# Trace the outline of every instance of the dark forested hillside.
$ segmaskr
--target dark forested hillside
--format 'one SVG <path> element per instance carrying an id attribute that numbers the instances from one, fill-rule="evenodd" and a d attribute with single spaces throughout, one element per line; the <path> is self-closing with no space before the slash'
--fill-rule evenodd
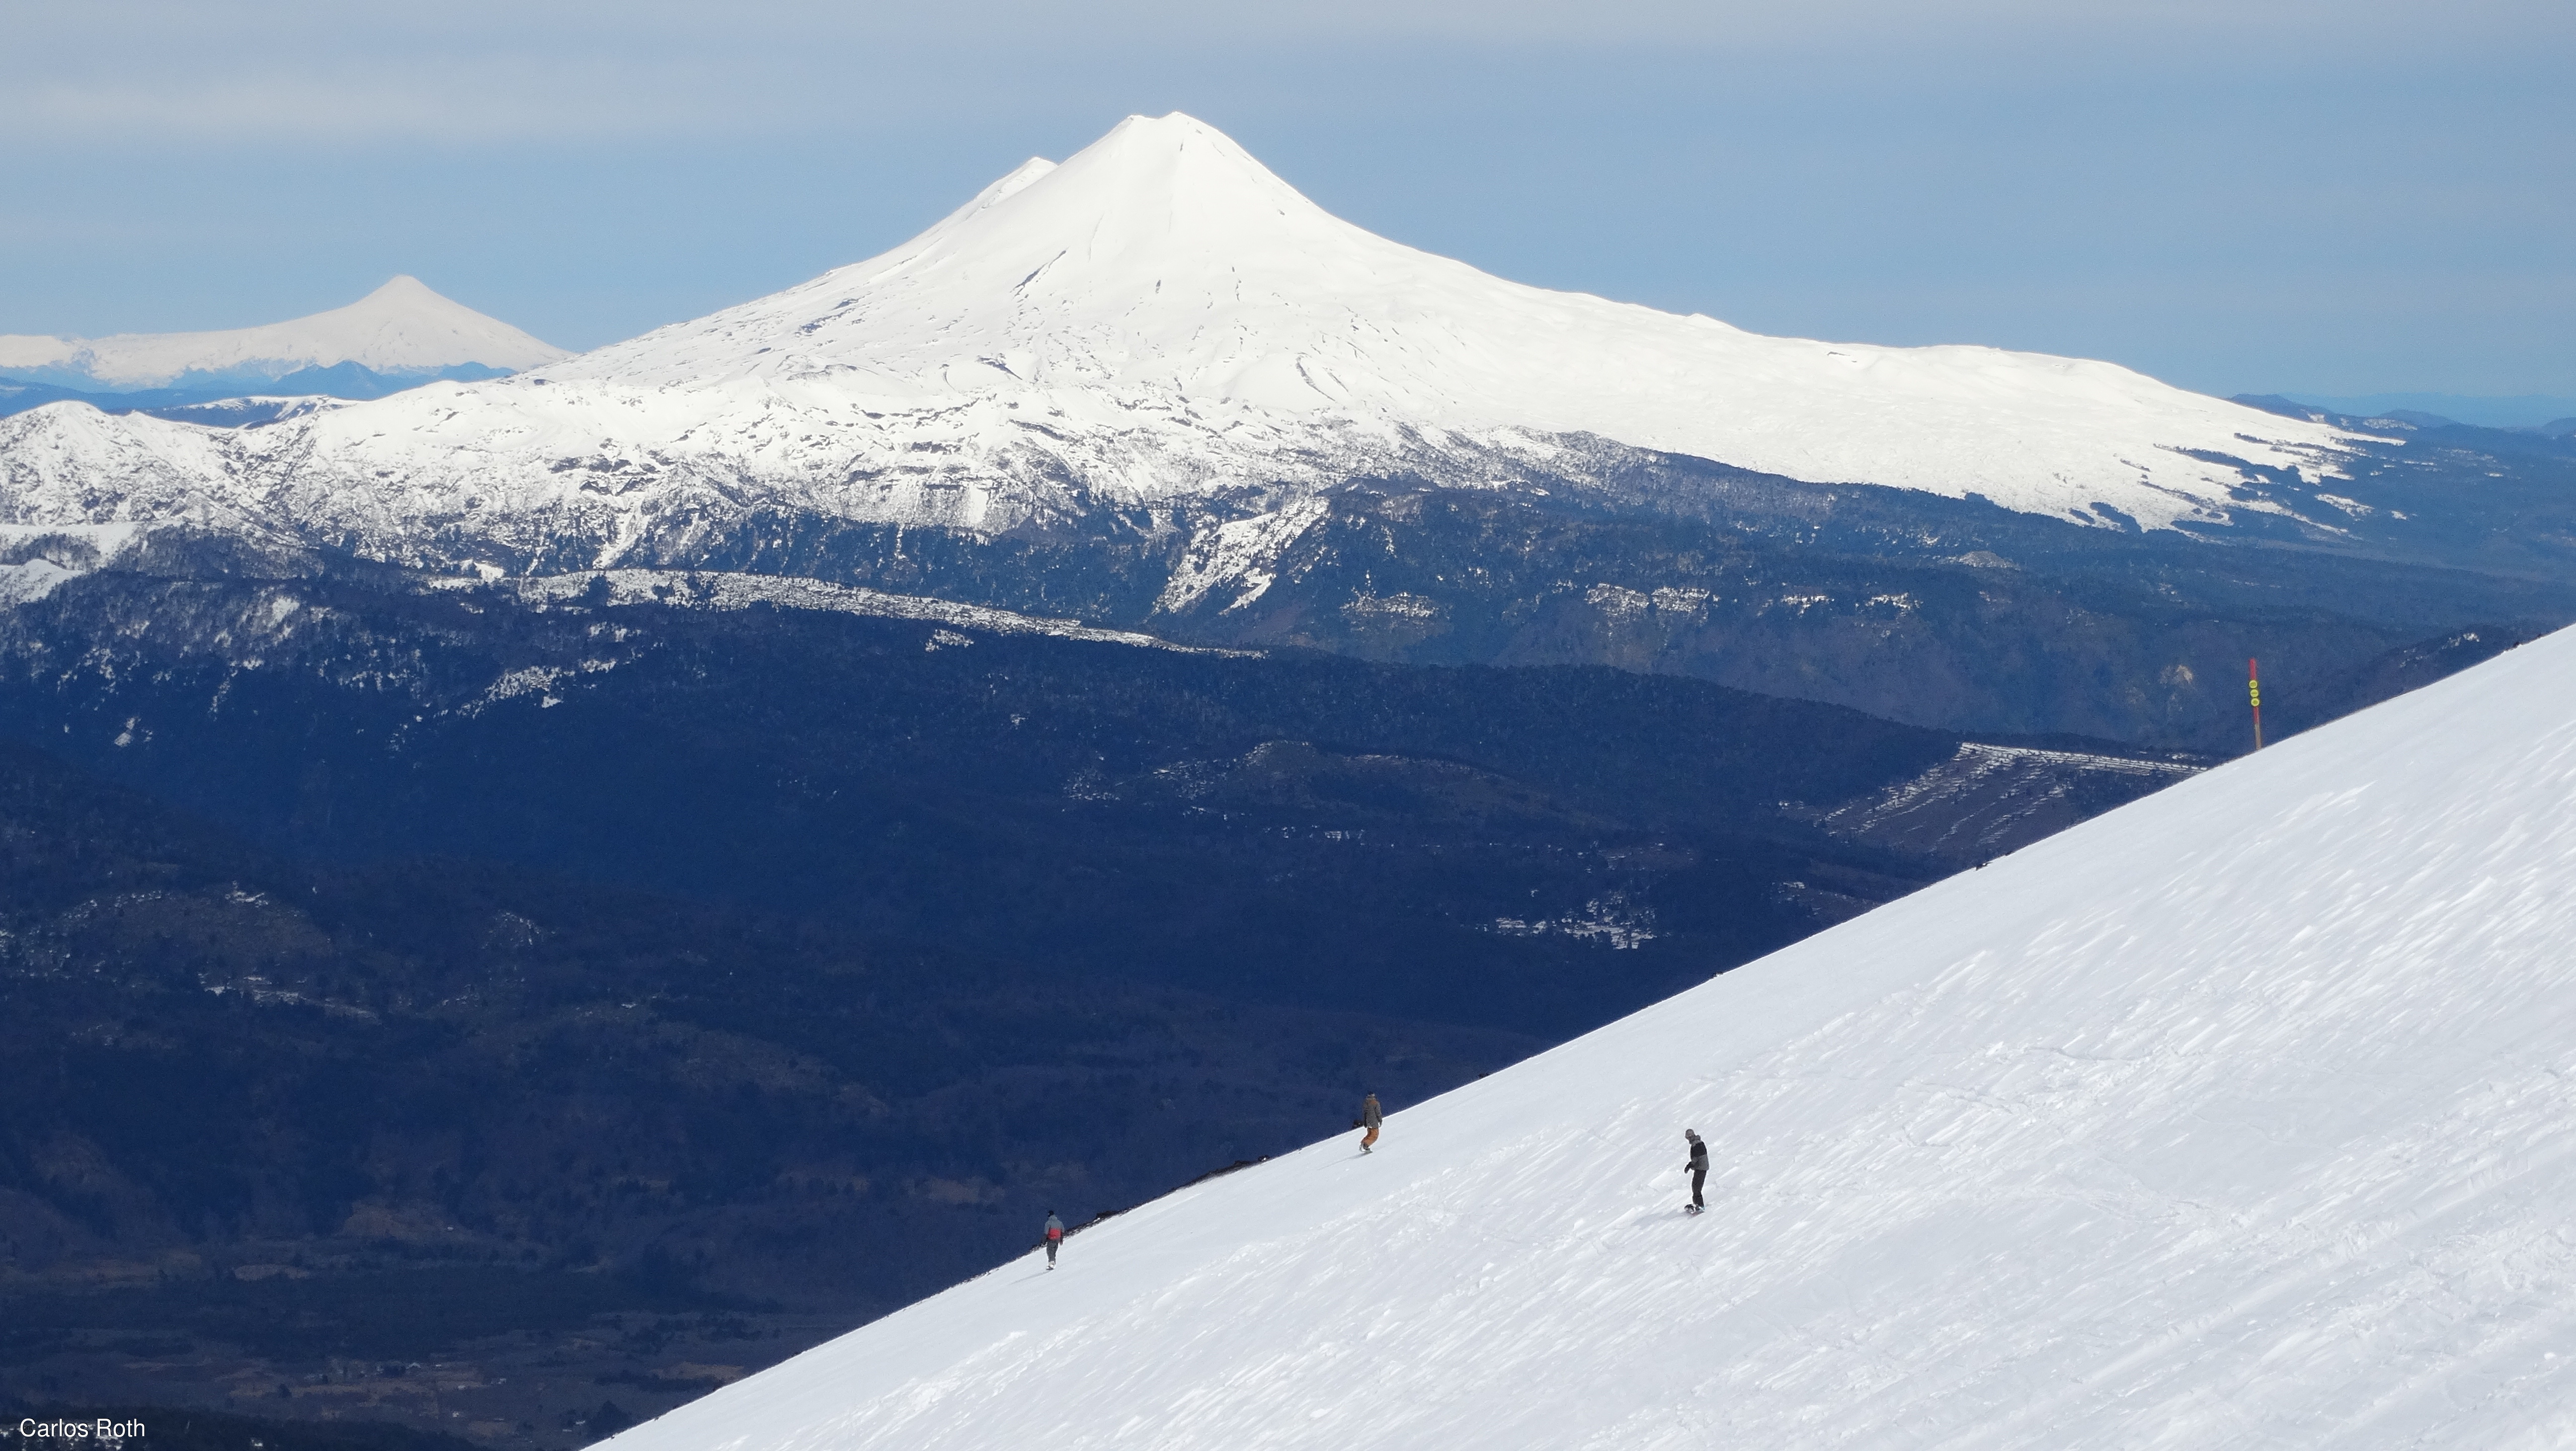
<path id="1" fill-rule="evenodd" d="M 19 1394 L 237 1403 L 253 1387 L 260 1413 L 464 1421 L 483 1440 L 582 1440 L 604 1399 L 639 1414 L 994 1263 L 1051 1207 L 1078 1219 L 1338 1130 L 1368 1090 L 1397 1105 L 1440 1091 L 1929 880 L 1957 863 L 1835 834 L 1824 814 L 1904 785 L 1954 757 L 1960 738 L 1838 708 L 1599 668 L 1420 668 L 1293 652 L 1257 658 L 809 611 L 522 601 L 505 589 L 424 589 L 392 570 L 221 550 L 217 568 L 104 570 L 0 617 L 0 954 L 10 1075 L 0 1146 L 0 1240 L 15 1311 L 0 1375 Z M 2119 799 L 2169 778 L 2105 771 L 2095 784 Z M 2004 847 L 2065 819 L 2004 813 Z"/>
<path id="2" fill-rule="evenodd" d="M 2500 446 L 2442 435 L 2362 449 L 2348 478 L 2265 480 L 2229 527 L 2145 533 L 2109 514 L 2080 523 L 1897 489 L 1807 485 L 1690 459 L 1605 449 L 1629 470 L 1621 488 L 1569 481 L 1543 490 L 1443 488 L 1404 478 L 1354 481 L 1194 590 L 1176 591 L 1175 512 L 1102 515 L 1040 535 L 987 537 L 796 515 L 760 516 L 711 541 L 696 535 L 660 563 L 803 575 L 1127 625 L 1209 645 L 1306 648 L 1412 664 L 1604 664 L 1851 706 L 1887 718 L 1964 732 L 2073 733 L 2170 748 L 2232 750 L 2244 739 L 2241 679 L 2246 658 L 2263 658 L 2279 697 L 2339 698 L 2339 680 L 2384 653 L 2481 626 L 2524 636 L 2576 619 L 2576 451 Z"/>

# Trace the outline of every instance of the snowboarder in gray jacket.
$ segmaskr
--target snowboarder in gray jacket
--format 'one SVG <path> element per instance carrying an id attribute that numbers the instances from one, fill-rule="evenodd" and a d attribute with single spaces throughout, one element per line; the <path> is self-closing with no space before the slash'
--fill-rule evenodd
<path id="1" fill-rule="evenodd" d="M 1691 1178 L 1691 1203 L 1686 1212 L 1696 1214 L 1704 1211 L 1703 1187 L 1709 1168 L 1709 1158 L 1706 1144 L 1694 1130 L 1685 1129 L 1685 1137 L 1689 1147 L 1689 1158 L 1685 1167 Z"/>
<path id="2" fill-rule="evenodd" d="M 1044 1243 L 1048 1270 L 1055 1268 L 1057 1255 L 1066 1233 L 1066 1228 L 1055 1212 L 1050 1208 L 1044 1227 Z"/>

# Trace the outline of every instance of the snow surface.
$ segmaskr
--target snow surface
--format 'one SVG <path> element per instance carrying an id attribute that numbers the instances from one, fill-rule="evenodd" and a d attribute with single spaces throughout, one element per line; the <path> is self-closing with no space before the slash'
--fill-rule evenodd
<path id="1" fill-rule="evenodd" d="M 90 518 L 123 505 L 127 468 L 193 470 L 203 491 L 297 527 L 396 558 L 430 537 L 536 550 L 565 536 L 598 542 L 592 564 L 678 562 L 672 549 L 637 551 L 768 509 L 992 532 L 1065 520 L 1091 509 L 1250 494 L 1265 514 L 1352 478 L 1401 473 L 1459 485 L 1590 478 L 1601 443 L 1677 452 L 1814 482 L 1899 485 L 2109 526 L 2097 501 L 2152 528 L 2280 506 L 2230 500 L 2244 474 L 2220 456 L 2327 477 L 2342 466 L 2345 434 L 2179 390 L 2110 364 L 1970 347 L 1900 349 L 1755 336 L 1716 321 L 1513 284 L 1375 236 L 1320 210 L 1212 127 L 1177 114 L 1128 120 L 1059 167 L 1032 160 L 902 247 L 780 293 L 505 380 L 428 388 L 196 443 L 189 425 L 129 417 L 110 435 L 42 407 L 0 425 L 0 507 Z M 27 494 L 19 453 L 47 455 L 51 494 Z M 1201 593 L 1245 576 L 1201 575 Z"/>
<path id="2" fill-rule="evenodd" d="M 1829 931 L 1534 1059 L 1389 1118 L 1380 1152 L 1361 1158 L 1348 1136 L 1174 1194 L 1074 1236 L 1053 1274 L 1034 1253 L 614 1438 L 618 1451 L 844 1448 L 1278 1448 L 2555 1447 L 2576 1443 L 2576 753 L 2576 632 L 2561 632 L 2422 690 L 2231 763 Z M 1685 1125 L 1711 1140 L 1710 1213 L 1681 1216 Z"/>
<path id="3" fill-rule="evenodd" d="M 98 339 L 21 335 L 0 336 L 0 371 L 46 370 L 125 390 L 163 386 L 191 373 L 280 377 L 303 368 L 353 362 L 383 374 L 433 371 L 465 363 L 515 370 L 555 361 L 567 355 L 520 330 L 458 304 L 406 275 L 397 276 L 354 304 L 285 322 L 237 330 L 170 334 L 125 334 Z"/>

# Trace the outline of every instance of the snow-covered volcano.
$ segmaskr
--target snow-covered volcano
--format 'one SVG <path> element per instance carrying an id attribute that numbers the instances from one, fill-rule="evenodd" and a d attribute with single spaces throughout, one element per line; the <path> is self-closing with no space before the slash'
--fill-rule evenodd
<path id="1" fill-rule="evenodd" d="M 99 339 L 20 335 L 0 336 L 0 373 L 110 390 L 159 388 L 199 379 L 220 379 L 243 383 L 270 381 L 307 369 L 353 364 L 384 376 L 422 375 L 469 364 L 509 372 L 561 359 L 567 354 L 517 329 L 446 298 L 408 275 L 395 277 L 356 303 L 290 321 L 230 331 L 160 334 L 125 334 Z"/>
<path id="2" fill-rule="evenodd" d="M 551 376 L 671 388 L 718 377 L 864 385 L 886 397 L 938 405 L 991 397 L 1072 422 L 1067 395 L 1238 405 L 1271 419 L 1341 419 L 1390 431 L 1580 433 L 1816 482 L 1866 481 L 1957 495 L 1972 491 L 2048 514 L 2102 499 L 2160 523 L 2203 506 L 2220 513 L 2235 471 L 2178 452 L 2191 449 L 2318 469 L 2331 436 L 2104 364 L 1971 347 L 1900 349 L 1755 336 L 1714 320 L 1527 287 L 1382 239 L 1324 212 L 1212 127 L 1179 115 L 1131 118 L 1061 167 L 1034 159 L 904 247 L 767 298 L 586 355 Z"/>
<path id="3" fill-rule="evenodd" d="M 687 538 L 755 510 L 991 531 L 1039 525 L 1105 504 L 1145 505 L 1246 491 L 1264 500 L 1392 471 L 1479 485 L 1584 479 L 1601 443 L 1682 453 L 1805 481 L 1890 484 L 2100 522 L 2097 502 L 2149 526 L 2228 517 L 2242 472 L 2230 459 L 2323 475 L 2342 457 L 2332 430 L 2180 391 L 2112 365 L 1966 347 L 1897 349 L 1759 337 L 1718 322 L 1509 283 L 1380 238 L 1326 214 L 1211 127 L 1178 115 L 1130 119 L 1061 166 L 1031 161 L 904 246 L 782 293 L 504 381 L 440 387 L 211 441 L 149 418 L 95 422 L 49 407 L 0 426 L 0 506 L 21 521 L 147 508 L 129 482 L 194 476 L 197 507 L 257 514 L 379 552 L 406 555 L 426 536 L 524 553 L 580 540 L 584 562 L 685 554 Z"/>
<path id="4" fill-rule="evenodd" d="M 1186 1190 L 1075 1235 L 1052 1274 L 1034 1253 L 615 1438 L 618 1451 L 1174 1448 L 1650 1448 L 2559 1447 L 2576 1439 L 2576 632 L 2562 632 L 2426 689 L 2268 749 L 1873 912 L 1539 1057 L 1391 1117 L 1377 1153 L 1362 1158 L 1351 1135 Z M 1685 1126 L 1712 1141 L 1708 1214 L 1681 1215 Z"/>

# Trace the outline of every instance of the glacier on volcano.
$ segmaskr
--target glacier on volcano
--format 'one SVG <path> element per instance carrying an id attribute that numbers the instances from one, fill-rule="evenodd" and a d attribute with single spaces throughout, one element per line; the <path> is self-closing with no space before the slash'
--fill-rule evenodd
<path id="1" fill-rule="evenodd" d="M 1052 1276 L 1031 1254 L 614 1438 L 616 1451 L 1172 1448 L 2199 1447 L 2558 1447 L 2576 1439 L 2576 635 L 2576 630 L 2206 773 L 1809 939 L 1554 1050 L 1391 1117 L 1372 1156 L 1344 1137 L 1173 1194 L 1074 1236 Z M 1705 1133 L 1716 1157 L 1706 1216 L 1684 1218 L 1683 1128 Z"/>
<path id="2" fill-rule="evenodd" d="M 1807 482 L 1885 484 L 2102 524 L 2121 515 L 2148 529 L 2282 507 L 2236 494 L 2254 468 L 2326 478 L 2343 466 L 2348 435 L 2172 388 L 2114 365 L 1972 347 L 1893 348 L 1764 337 L 1713 320 L 1524 286 L 1382 239 L 1322 211 L 1212 127 L 1178 114 L 1129 120 L 1060 166 L 1032 160 L 902 247 L 771 296 L 503 380 L 445 384 L 232 433 L 53 404 L 0 423 L 0 518 L 23 523 L 243 517 L 387 558 L 455 557 L 572 567 L 683 564 L 712 536 L 762 512 L 980 532 L 1042 530 L 1108 507 L 1139 510 L 1224 499 L 1232 517 L 1258 517 L 1355 478 L 1397 475 L 1489 488 L 1592 478 L 1643 450 L 1682 454 Z"/>

